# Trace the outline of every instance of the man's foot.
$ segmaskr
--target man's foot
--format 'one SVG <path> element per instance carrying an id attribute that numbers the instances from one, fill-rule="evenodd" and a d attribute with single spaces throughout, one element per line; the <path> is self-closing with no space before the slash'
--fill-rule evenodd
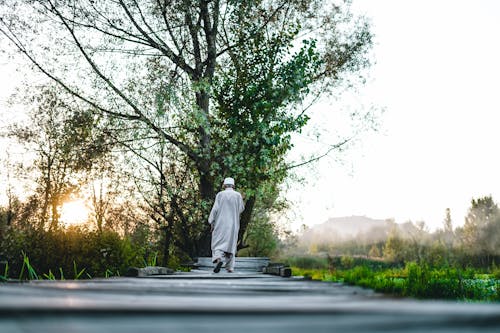
<path id="1" fill-rule="evenodd" d="M 223 263 L 221 262 L 223 261 L 218 261 L 216 266 L 213 271 L 215 273 L 219 273 Z"/>
<path id="2" fill-rule="evenodd" d="M 227 272 L 230 273 L 234 273 L 234 270 L 232 269 L 227 269 Z"/>

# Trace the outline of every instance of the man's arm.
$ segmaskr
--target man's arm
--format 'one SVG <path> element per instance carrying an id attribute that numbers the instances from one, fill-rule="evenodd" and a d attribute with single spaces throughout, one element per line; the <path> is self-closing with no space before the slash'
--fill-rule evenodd
<path id="1" fill-rule="evenodd" d="M 219 203 L 219 194 L 217 194 L 215 199 L 214 204 L 211 210 L 209 217 L 208 222 L 211 226 L 211 232 L 212 232 L 214 227 L 214 223 L 218 213 Z"/>
<path id="2" fill-rule="evenodd" d="M 242 197 L 241 193 L 239 196 L 239 213 L 241 214 L 244 210 L 245 207 Z"/>

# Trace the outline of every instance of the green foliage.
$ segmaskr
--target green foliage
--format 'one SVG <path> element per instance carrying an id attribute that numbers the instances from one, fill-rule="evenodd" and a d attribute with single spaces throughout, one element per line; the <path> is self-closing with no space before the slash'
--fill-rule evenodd
<path id="1" fill-rule="evenodd" d="M 495 265 L 493 265 L 492 268 L 492 274 L 495 278 L 500 280 L 500 267 L 498 267 Z"/>
<path id="2" fill-rule="evenodd" d="M 5 281 L 7 281 L 9 274 L 9 265 L 7 261 L 3 264 L 5 265 L 4 271 L 2 275 L 0 275 L 0 282 Z"/>
<path id="3" fill-rule="evenodd" d="M 28 257 L 24 251 L 22 251 L 23 261 L 21 269 L 19 276 L 19 280 L 27 279 L 30 280 L 38 280 L 38 274 L 37 274 L 35 269 L 30 263 L 30 261 Z"/>
<path id="4" fill-rule="evenodd" d="M 285 262 L 288 265 L 292 267 L 298 267 L 304 269 L 318 269 L 316 270 L 324 269 L 328 269 L 329 266 L 328 259 L 326 258 L 314 256 L 310 256 L 306 257 L 288 257 L 281 261 Z"/>
<path id="5" fill-rule="evenodd" d="M 300 267 L 293 267 L 292 272 L 296 275 L 301 275 L 307 278 L 336 282 L 341 282 L 373 289 L 377 291 L 394 295 L 419 298 L 432 299 L 475 300 L 484 301 L 500 301 L 500 281 L 495 274 L 481 274 L 478 270 L 469 268 L 465 270 L 457 268 L 431 268 L 426 263 L 420 264 L 410 262 L 403 268 L 392 268 L 377 266 L 377 263 L 364 262 L 351 268 L 324 269 L 326 268 L 315 269 Z M 295 263 L 301 263 L 295 259 Z"/>
<path id="6" fill-rule="evenodd" d="M 281 258 L 280 261 L 284 262 L 290 266 L 303 268 L 304 269 L 343 270 L 352 268 L 358 266 L 366 266 L 373 270 L 377 270 L 390 269 L 398 266 L 398 264 L 380 260 L 375 260 L 362 257 L 344 256 L 331 257 L 311 256 L 293 256 L 291 257 Z"/>
<path id="7" fill-rule="evenodd" d="M 267 217 L 256 218 L 254 217 L 246 232 L 245 244 L 249 247 L 239 251 L 238 256 L 249 256 L 260 257 L 262 256 L 269 257 L 273 255 L 277 246 L 278 239 L 276 234 L 275 227 L 269 220 Z"/>
<path id="8" fill-rule="evenodd" d="M 297 276 L 301 276 L 305 278 L 306 279 L 319 280 L 334 281 L 334 277 L 332 275 L 328 270 L 322 269 L 306 269 L 294 266 L 292 266 L 292 269 L 293 275 Z"/>
<path id="9" fill-rule="evenodd" d="M 342 267 L 348 268 L 352 268 L 354 264 L 354 260 L 353 257 L 347 256 L 342 256 L 341 259 L 341 263 Z"/>
<path id="10" fill-rule="evenodd" d="M 44 279 L 51 280 L 56 280 L 56 278 L 54 274 L 52 272 L 50 268 L 48 274 L 44 273 L 43 276 L 46 278 Z"/>
<path id="11" fill-rule="evenodd" d="M 49 279 L 78 279 L 91 276 L 97 277 L 110 275 L 109 271 L 116 275 L 124 274 L 129 266 L 140 266 L 144 261 L 142 244 L 134 244 L 127 237 L 123 237 L 115 232 L 106 230 L 101 233 L 73 227 L 66 230 L 60 229 L 56 231 L 24 230 L 9 229 L 1 242 L 1 255 L 8 260 L 9 268 L 4 277 L 24 279 L 37 279 L 42 276 Z M 59 276 L 55 276 L 54 272 L 59 272 Z M 40 275 L 36 271 L 45 273 Z"/>
<path id="12" fill-rule="evenodd" d="M 155 251 L 144 260 L 144 266 L 157 266 L 158 251 Z"/>
<path id="13" fill-rule="evenodd" d="M 74 275 L 73 275 L 75 280 L 78 280 L 82 275 L 85 272 L 86 268 L 84 268 L 80 270 L 77 269 L 77 266 L 75 261 L 73 261 L 73 269 Z M 50 274 L 50 270 L 49 268 L 49 272 Z"/>
<path id="14" fill-rule="evenodd" d="M 425 296 L 428 289 L 428 282 L 430 281 L 429 270 L 426 264 L 424 264 L 421 266 L 415 263 L 411 262 L 406 265 L 405 269 L 407 278 L 406 279 L 405 292 L 407 296 L 421 297 Z"/>
<path id="15" fill-rule="evenodd" d="M 472 199 L 470 208 L 466 217 L 464 226 L 460 230 L 463 246 L 467 249 L 470 254 L 478 256 L 478 260 L 482 266 L 489 264 L 491 255 L 500 255 L 500 210 L 490 195 L 476 199 Z"/>
<path id="16" fill-rule="evenodd" d="M 9 135 L 14 137 L 22 144 L 36 154 L 33 164 L 32 177 L 36 184 L 34 196 L 37 202 L 35 211 L 39 227 L 57 229 L 59 222 L 61 204 L 79 189 L 82 176 L 82 172 L 90 171 L 98 159 L 102 158 L 111 146 L 107 140 L 106 135 L 99 129 L 98 118 L 91 110 L 81 108 L 81 106 L 67 98 L 64 90 L 55 85 L 48 85 L 29 92 L 23 100 L 27 106 L 30 118 L 29 125 L 24 124 L 11 127 Z"/>

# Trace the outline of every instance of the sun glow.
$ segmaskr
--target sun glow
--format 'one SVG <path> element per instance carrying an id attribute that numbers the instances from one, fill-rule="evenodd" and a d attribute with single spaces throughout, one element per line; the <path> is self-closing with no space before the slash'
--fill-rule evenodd
<path id="1" fill-rule="evenodd" d="M 64 224 L 69 225 L 83 224 L 87 221 L 90 213 L 89 208 L 84 200 L 79 199 L 77 200 L 69 201 L 64 203 L 61 208 L 61 212 L 60 219 Z"/>

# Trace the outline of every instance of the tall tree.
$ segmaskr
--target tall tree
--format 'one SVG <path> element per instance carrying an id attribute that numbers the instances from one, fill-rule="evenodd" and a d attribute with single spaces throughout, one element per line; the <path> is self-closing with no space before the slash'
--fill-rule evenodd
<path id="1" fill-rule="evenodd" d="M 451 212 L 450 208 L 446 208 L 445 217 L 445 218 L 443 221 L 443 229 L 445 233 L 453 233 L 453 226 L 451 216 Z"/>
<path id="2" fill-rule="evenodd" d="M 445 215 L 443 222 L 443 228 L 442 232 L 438 230 L 437 234 L 444 245 L 446 249 L 446 258 L 448 262 L 450 262 L 453 245 L 455 239 L 455 235 L 451 216 L 451 212 L 450 208 L 446 208 Z"/>
<path id="3" fill-rule="evenodd" d="M 247 195 L 246 210 L 242 217 L 240 241 L 248 225 L 258 195 L 262 195 L 264 189 L 283 180 L 289 167 L 285 164 L 284 156 L 291 147 L 290 134 L 301 130 L 308 118 L 301 102 L 315 93 L 326 92 L 346 77 L 355 75 L 368 64 L 367 52 L 371 45 L 369 27 L 364 19 L 354 17 L 350 12 L 350 0 L 334 3 L 317 0 L 240 0 L 138 0 L 96 1 L 14 0 L 3 3 L 1 9 L 0 32 L 43 73 L 101 114 L 128 122 L 133 136 L 137 127 L 145 128 L 167 142 L 169 147 L 184 156 L 182 160 L 196 185 L 196 203 L 202 208 L 200 224 L 206 218 L 211 203 L 223 177 L 230 174 L 238 178 Z M 200 245 L 195 254 L 207 255 L 210 234 L 206 223 L 195 237 Z M 173 213 L 178 221 L 186 211 L 185 205 Z"/>

